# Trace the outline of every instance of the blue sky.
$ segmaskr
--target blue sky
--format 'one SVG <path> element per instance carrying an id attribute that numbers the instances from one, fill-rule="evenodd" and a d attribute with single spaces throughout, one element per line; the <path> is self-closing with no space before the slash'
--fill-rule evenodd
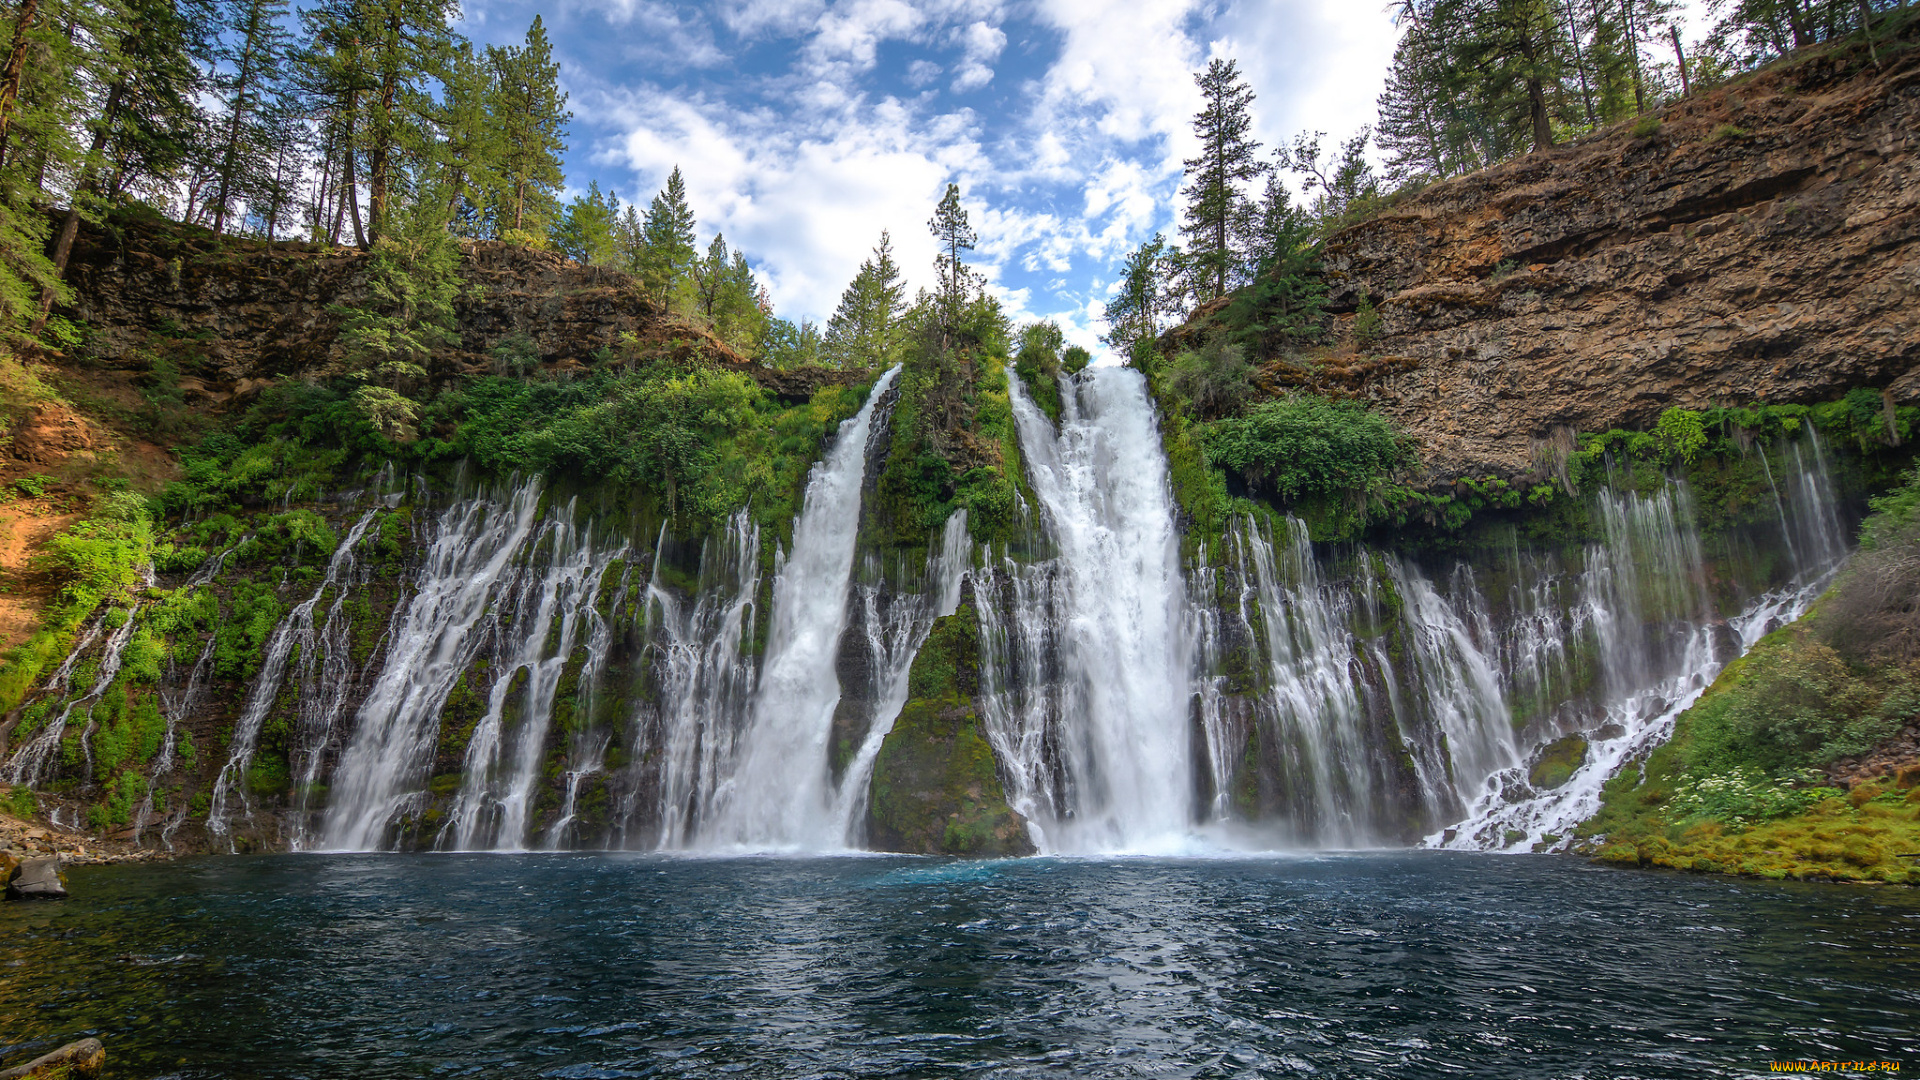
<path id="1" fill-rule="evenodd" d="M 934 248 L 925 224 L 947 181 L 958 182 L 982 242 L 974 261 L 1015 319 L 1056 318 L 1074 341 L 1093 347 L 1119 259 L 1156 231 L 1175 232 L 1181 158 L 1193 153 L 1190 120 L 1199 105 L 1191 74 L 1215 54 L 1236 57 L 1256 91 L 1257 134 L 1270 147 L 1307 127 L 1341 138 L 1370 119 L 1397 33 L 1381 0 L 1199 3 L 1182 0 L 1107 2 L 962 0 L 724 0 L 698 5 L 649 0 L 565 0 L 557 6 L 509 0 L 471 0 L 465 31 L 482 43 L 516 42 L 537 11 L 547 22 L 573 112 L 567 168 L 570 187 L 599 184 L 644 204 L 678 163 L 686 177 L 703 244 L 716 228 L 746 253 L 784 317 L 825 321 L 860 262 L 886 228 L 912 285 L 929 284 Z"/>

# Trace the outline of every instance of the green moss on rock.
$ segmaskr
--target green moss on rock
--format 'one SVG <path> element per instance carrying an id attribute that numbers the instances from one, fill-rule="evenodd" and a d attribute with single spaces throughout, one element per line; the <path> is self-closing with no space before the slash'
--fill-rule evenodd
<path id="1" fill-rule="evenodd" d="M 1548 744 L 1530 767 L 1528 772 L 1529 784 L 1538 789 L 1554 789 L 1564 785 L 1585 762 L 1588 749 L 1587 739 L 1578 734 L 1570 734 Z"/>
<path id="2" fill-rule="evenodd" d="M 1023 818 L 1008 806 L 992 748 L 983 736 L 974 704 L 978 669 L 977 617 L 970 584 L 956 613 L 936 621 L 909 674 L 910 697 L 879 751 L 870 785 L 869 842 L 873 849 L 908 853 L 992 857 L 1033 854 Z"/>

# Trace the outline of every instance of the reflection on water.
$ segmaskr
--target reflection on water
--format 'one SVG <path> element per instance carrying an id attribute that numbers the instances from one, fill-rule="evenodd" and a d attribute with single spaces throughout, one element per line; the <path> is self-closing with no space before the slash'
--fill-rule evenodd
<path id="1" fill-rule="evenodd" d="M 1319 1076 L 1654 1077 L 1761 1074 L 1773 1058 L 1901 1059 L 1920 1069 L 1920 893 L 1600 870 L 1569 859 L 1410 853 L 1275 859 L 947 862 L 890 858 L 703 860 L 608 856 L 271 856 L 71 870 L 72 901 L 0 907 L 0 1066 L 90 1033 L 106 1040 L 115 1077 L 738 1076 L 1163 1076 Z"/>

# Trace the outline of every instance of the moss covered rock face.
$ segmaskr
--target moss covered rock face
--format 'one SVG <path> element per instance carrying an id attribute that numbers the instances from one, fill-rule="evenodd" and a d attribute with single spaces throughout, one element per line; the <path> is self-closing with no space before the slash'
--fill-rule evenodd
<path id="1" fill-rule="evenodd" d="M 1588 750 L 1588 742 L 1582 735 L 1572 734 L 1561 738 L 1546 746 L 1529 768 L 1528 777 L 1530 784 L 1537 789 L 1547 790 L 1562 787 L 1585 762 Z"/>
<path id="2" fill-rule="evenodd" d="M 984 857 L 1034 854 L 1024 818 L 1008 806 L 993 751 L 981 731 L 974 701 L 978 668 L 977 617 L 969 584 L 956 613 L 937 620 L 909 672 L 909 699 L 882 745 L 872 775 L 869 803 L 869 844 L 875 851 Z"/>

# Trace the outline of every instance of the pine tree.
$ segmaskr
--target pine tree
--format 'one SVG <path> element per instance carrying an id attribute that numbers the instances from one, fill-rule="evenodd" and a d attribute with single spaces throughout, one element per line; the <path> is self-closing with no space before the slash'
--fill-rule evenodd
<path id="1" fill-rule="evenodd" d="M 966 303 L 977 289 L 972 272 L 962 259 L 962 252 L 974 250 L 978 238 L 961 203 L 958 184 L 950 183 L 929 224 L 930 230 L 938 242 L 939 252 L 936 258 L 936 315 L 944 334 L 950 334 L 960 323 Z"/>
<path id="2" fill-rule="evenodd" d="M 1176 255 L 1169 247 L 1163 235 L 1157 234 L 1126 257 L 1123 265 L 1117 290 L 1104 308 L 1108 331 L 1102 340 L 1119 353 L 1131 357 L 1141 345 L 1154 342 L 1179 310 L 1174 290 Z"/>
<path id="3" fill-rule="evenodd" d="M 219 133 L 215 185 L 206 208 L 216 234 L 225 232 L 234 201 L 259 194 L 285 164 L 276 153 L 276 140 L 286 135 L 285 125 L 276 124 L 275 109 L 284 93 L 279 84 L 292 43 L 283 25 L 288 12 L 287 0 L 229 0 L 223 13 L 227 36 L 214 51 L 219 68 L 212 82 L 225 110 L 215 126 Z"/>
<path id="4" fill-rule="evenodd" d="M 565 109 L 567 95 L 558 89 L 558 65 L 553 59 L 542 21 L 537 14 L 521 47 L 487 49 L 497 82 L 490 118 L 499 144 L 498 183 L 494 213 L 501 235 L 523 240 L 544 234 L 548 216 L 557 207 L 559 191 L 564 180 L 559 156 L 565 149 L 562 133 L 572 114 Z"/>
<path id="5" fill-rule="evenodd" d="M 690 273 L 697 254 L 695 243 L 695 220 L 687 201 L 684 181 L 677 165 L 673 170 L 664 189 L 652 200 L 641 228 L 643 248 L 639 271 L 644 287 L 663 305 L 669 303 Z"/>
<path id="6" fill-rule="evenodd" d="M 620 208 L 618 197 L 610 192 L 602 193 L 595 180 L 586 193 L 576 197 L 562 212 L 552 230 L 551 239 L 555 248 L 568 257 L 584 264 L 595 265 L 613 265 L 618 257 L 617 230 Z"/>
<path id="7" fill-rule="evenodd" d="M 1270 167 L 1256 156 L 1261 143 L 1251 138 L 1253 92 L 1242 77 L 1234 61 L 1216 58 L 1194 78 L 1206 103 L 1192 123 L 1202 146 L 1200 155 L 1184 162 L 1188 179 L 1183 231 L 1188 241 L 1188 258 L 1203 297 L 1223 296 L 1233 282 L 1234 257 L 1232 243 L 1235 226 L 1247 206 L 1242 186 L 1265 173 Z"/>
<path id="8" fill-rule="evenodd" d="M 778 369 L 817 364 L 823 360 L 823 340 L 818 326 L 808 320 L 797 324 L 783 318 L 770 317 L 761 345 L 760 358 L 765 365 Z"/>
<path id="9" fill-rule="evenodd" d="M 902 318 L 905 306 L 905 285 L 891 251 L 890 235 L 883 230 L 880 240 L 845 291 L 827 326 L 822 351 L 828 362 L 840 367 L 856 369 L 881 369 L 897 362 L 904 339 Z"/>
<path id="10" fill-rule="evenodd" d="M 356 30 L 362 39 L 361 56 L 373 84 L 361 101 L 362 115 L 357 140 L 366 157 L 368 200 L 368 236 L 375 240 L 387 232 L 387 219 L 398 196 L 403 196 L 407 169 L 426 160 L 431 146 L 431 103 L 425 88 L 451 47 L 450 18 L 456 10 L 455 0 L 360 0 Z"/>
<path id="11" fill-rule="evenodd" d="M 365 57 L 361 27 L 363 0 L 321 0 L 299 11 L 306 43 L 293 55 L 296 84 L 314 121 L 321 152 L 319 181 L 311 206 L 311 222 L 314 239 L 338 244 L 349 225 L 355 245 L 367 246 L 367 231 L 358 194 L 362 178 L 360 156 L 363 102 L 375 93 L 379 85 Z"/>
<path id="12" fill-rule="evenodd" d="M 96 78 L 106 89 L 99 111 L 90 122 L 93 137 L 69 192 L 69 210 L 54 242 L 51 260 L 55 273 L 63 277 L 81 217 L 114 198 L 140 176 L 162 178 L 187 155 L 200 119 L 196 103 L 201 74 L 189 56 L 191 25 L 181 17 L 172 0 L 131 0 L 115 14 L 94 57 Z M 46 289 L 32 331 L 38 334 L 57 298 L 56 290 Z"/>
<path id="13" fill-rule="evenodd" d="M 438 198 L 426 198 L 396 208 L 389 233 L 374 244 L 361 281 L 365 296 L 358 304 L 340 309 L 344 319 L 340 336 L 341 360 L 333 372 L 399 393 L 426 381 L 434 353 L 458 342 L 454 305 L 459 293 L 460 245 L 447 229 Z M 390 395 L 372 395 L 372 399 L 391 405 Z"/>
<path id="14" fill-rule="evenodd" d="M 442 95 L 436 116 L 441 135 L 439 149 L 440 174 L 449 194 L 448 216 L 457 235 L 478 238 L 495 232 L 490 226 L 491 196 L 501 185 L 499 170 L 502 154 L 500 132 L 493 120 L 497 88 L 493 66 L 472 48 L 470 41 L 457 41 L 442 71 Z"/>

